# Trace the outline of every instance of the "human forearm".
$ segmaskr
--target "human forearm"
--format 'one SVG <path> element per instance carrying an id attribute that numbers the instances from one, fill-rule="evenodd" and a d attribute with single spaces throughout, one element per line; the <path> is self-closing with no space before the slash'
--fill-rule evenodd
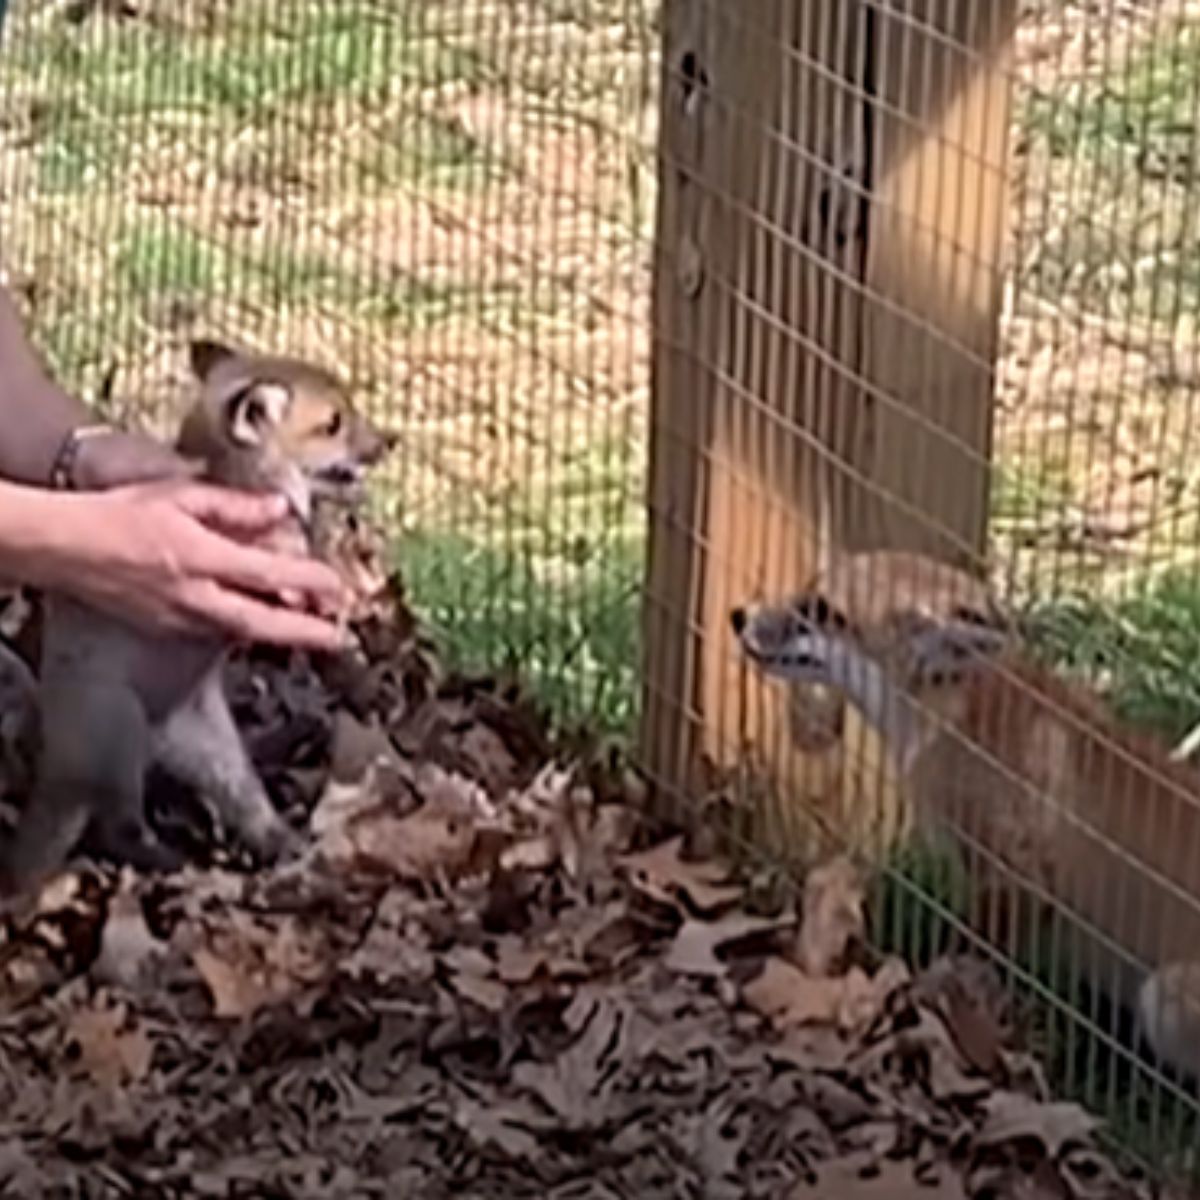
<path id="1" fill-rule="evenodd" d="M 0 287 L 0 456 L 0 478 L 43 486 L 48 484 L 56 457 L 70 429 L 92 420 L 87 407 L 54 382 L 41 363 L 26 335 L 18 313 L 7 289 Z"/>
<path id="2" fill-rule="evenodd" d="M 65 495 L 0 480 L 0 580 L 7 584 L 21 583 L 40 588 L 52 583 L 50 576 L 55 574 L 54 561 L 58 555 L 62 523 L 61 502 L 69 498 Z"/>
<path id="3" fill-rule="evenodd" d="M 168 445 L 143 433 L 109 430 L 104 437 L 81 440 L 68 448 L 67 439 L 72 430 L 97 423 L 87 407 L 51 379 L 26 336 L 10 294 L 0 287 L 0 479 L 43 487 L 65 480 L 68 486 L 82 490 L 101 490 L 116 486 L 191 473 L 190 468 Z M 62 479 L 54 478 L 61 469 Z"/>

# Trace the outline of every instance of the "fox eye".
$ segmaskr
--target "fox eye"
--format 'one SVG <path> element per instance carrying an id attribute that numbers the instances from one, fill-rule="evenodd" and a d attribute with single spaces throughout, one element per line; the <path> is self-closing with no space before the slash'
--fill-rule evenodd
<path id="1" fill-rule="evenodd" d="M 341 431 L 342 425 L 342 413 L 336 409 L 324 427 L 324 433 L 328 436 L 332 437 L 337 435 Z"/>
<path id="2" fill-rule="evenodd" d="M 796 610 L 801 619 L 822 628 L 829 626 L 839 630 L 846 628 L 846 619 L 843 613 L 830 604 L 823 596 L 811 596 L 804 599 L 796 606 Z"/>
<path id="3" fill-rule="evenodd" d="M 801 619 L 809 623 L 823 625 L 828 621 L 830 612 L 828 603 L 821 597 L 810 596 L 801 600 L 796 606 L 796 610 Z"/>

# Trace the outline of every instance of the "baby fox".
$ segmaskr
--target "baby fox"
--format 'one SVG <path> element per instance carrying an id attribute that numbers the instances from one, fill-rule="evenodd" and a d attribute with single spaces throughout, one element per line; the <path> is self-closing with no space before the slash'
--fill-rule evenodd
<path id="1" fill-rule="evenodd" d="M 101 850 L 144 869 L 172 869 L 180 862 L 147 825 L 143 807 L 144 778 L 149 767 L 156 764 L 211 802 L 221 820 L 257 857 L 268 861 L 295 850 L 300 839 L 276 811 L 247 755 L 224 693 L 222 676 L 228 644 L 219 638 L 156 637 L 61 594 L 46 596 L 39 687 L 39 735 L 34 787 L 1 870 L 7 891 L 24 891 L 61 866 L 89 824 Z M 317 506 L 353 502 L 360 497 L 366 471 L 389 451 L 392 441 L 352 411 L 347 395 L 333 374 L 303 361 L 244 353 L 209 340 L 191 346 L 191 365 L 201 393 L 183 420 L 176 445 L 182 456 L 201 462 L 203 480 L 248 490 L 281 492 L 288 500 L 292 516 L 282 535 L 302 549 L 311 547 Z"/>
<path id="2" fill-rule="evenodd" d="M 1101 704 L 1025 659 L 1001 628 L 985 620 L 932 620 L 911 609 L 900 616 L 908 651 L 889 665 L 868 648 L 872 638 L 817 587 L 786 602 L 733 610 L 731 624 L 744 653 L 765 676 L 793 682 L 819 682 L 842 691 L 894 748 L 920 822 L 970 851 L 976 899 L 973 921 L 989 930 L 1017 890 L 1048 898 L 1066 910 L 1059 945 L 1117 1002 L 1134 1012 L 1155 1056 L 1186 1074 L 1200 1075 L 1200 794 L 1194 774 L 1169 759 L 1168 747 L 1117 730 Z"/>

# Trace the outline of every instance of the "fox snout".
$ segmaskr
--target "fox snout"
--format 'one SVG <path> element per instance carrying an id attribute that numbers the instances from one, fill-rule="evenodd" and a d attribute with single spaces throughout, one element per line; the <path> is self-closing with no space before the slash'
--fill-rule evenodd
<path id="1" fill-rule="evenodd" d="M 359 424 L 358 435 L 355 440 L 354 451 L 356 460 L 368 467 L 376 465 L 392 452 L 398 442 L 398 436 L 395 432 L 378 429 L 365 420 Z"/>

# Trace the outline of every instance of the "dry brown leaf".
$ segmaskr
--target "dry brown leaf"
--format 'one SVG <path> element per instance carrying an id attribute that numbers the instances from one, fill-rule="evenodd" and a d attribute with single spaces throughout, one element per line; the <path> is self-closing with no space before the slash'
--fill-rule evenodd
<path id="1" fill-rule="evenodd" d="M 636 926 L 625 903 L 619 898 L 584 915 L 571 929 L 568 940 L 575 956 L 581 960 L 587 958 L 615 965 L 637 948 Z"/>
<path id="2" fill-rule="evenodd" d="M 578 881 L 604 868 L 607 850 L 615 828 L 610 817 L 599 821 L 591 789 L 575 783 L 575 772 L 551 763 L 539 772 L 527 788 L 509 798 L 512 811 L 519 816 L 513 843 L 502 854 L 500 864 L 507 871 L 541 871 L 561 866 L 568 878 Z"/>
<path id="3" fill-rule="evenodd" d="M 742 896 L 743 889 L 727 882 L 730 873 L 728 867 L 709 861 L 687 862 L 680 857 L 683 836 L 678 836 L 640 853 L 625 855 L 617 859 L 616 865 L 628 874 L 634 887 L 659 902 L 677 904 L 679 893 L 684 894 L 697 911 L 706 914 L 732 904 Z"/>
<path id="4" fill-rule="evenodd" d="M 432 979 L 436 969 L 435 957 L 429 946 L 429 935 L 414 914 L 411 895 L 404 888 L 397 887 L 389 890 L 375 906 L 372 922 L 366 936 L 351 956 L 340 963 L 340 971 L 352 978 L 370 977 L 383 983 L 397 978 L 419 983 Z"/>
<path id="5" fill-rule="evenodd" d="M 984 1102 L 985 1120 L 976 1135 L 976 1143 L 982 1147 L 1017 1141 L 1035 1141 L 1041 1144 L 1050 1160 L 1057 1160 L 1066 1147 L 1087 1147 L 1101 1122 L 1075 1103 L 1065 1102 L 1042 1103 L 1014 1092 L 1003 1091 L 995 1093 Z"/>
<path id="6" fill-rule="evenodd" d="M 22 891 L 0 897 L 0 920 L 21 927 L 46 918 L 55 918 L 67 911 L 77 911 L 87 905 L 87 889 L 83 873 L 65 867 L 50 877 L 36 891 Z"/>
<path id="7" fill-rule="evenodd" d="M 541 835 L 519 840 L 506 847 L 501 854 L 499 860 L 501 868 L 506 871 L 542 871 L 555 866 L 561 858 L 558 840 L 550 835 Z"/>
<path id="8" fill-rule="evenodd" d="M 486 952 L 476 946 L 460 944 L 455 944 L 446 950 L 441 957 L 444 964 L 452 970 L 484 976 L 494 975 L 494 961 Z"/>
<path id="9" fill-rule="evenodd" d="M 455 758 L 468 769 L 475 780 L 485 786 L 491 794 L 497 795 L 513 786 L 517 773 L 517 765 L 505 742 L 495 731 L 483 724 L 476 722 L 454 740 Z"/>
<path id="10" fill-rule="evenodd" d="M 1088 1147 L 1068 1150 L 1055 1165 L 1056 1173 L 1066 1186 L 1068 1194 L 1073 1200 L 1149 1200 L 1148 1191 L 1135 1190 L 1122 1180 L 1116 1164 L 1105 1158 L 1096 1148 Z M 1158 1200 L 1184 1200 L 1184 1196 L 1167 1189 L 1159 1193 Z"/>
<path id="11" fill-rule="evenodd" d="M 350 620 L 359 621 L 366 619 L 384 607 L 389 591 L 389 580 L 385 565 L 386 542 L 379 530 L 350 513 L 317 522 L 316 554 L 338 572 L 350 595 L 350 606 L 347 615 Z"/>
<path id="12" fill-rule="evenodd" d="M 279 1003 L 294 996 L 326 976 L 328 965 L 325 930 L 304 924 L 298 918 L 285 918 L 265 928 L 238 914 L 226 927 L 211 934 L 208 945 L 199 945 L 191 951 L 191 959 L 212 996 L 214 1013 L 217 1017 L 238 1018 L 250 1016 L 260 1008 Z"/>
<path id="13" fill-rule="evenodd" d="M 1001 1197 L 1005 1200 L 1084 1200 L 1084 1196 L 1072 1196 L 1059 1173 L 1046 1159 L 1031 1168 L 1026 1164 L 1002 1164 L 988 1163 L 970 1172 L 968 1190 L 969 1196 Z M 1102 1190 L 1094 1200 L 1133 1200 L 1132 1196 L 1119 1190 L 1112 1192 Z"/>
<path id="14" fill-rule="evenodd" d="M 595 844 L 592 832 L 594 820 L 594 805 L 590 789 L 575 787 L 570 790 L 557 832 L 560 860 L 567 877 L 575 882 L 595 872 L 604 862 L 604 848 Z"/>
<path id="15" fill-rule="evenodd" d="M 510 993 L 503 982 L 483 975 L 466 972 L 456 972 L 451 977 L 451 984 L 459 995 L 491 1013 L 501 1013 L 508 1002 Z"/>
<path id="16" fill-rule="evenodd" d="M 989 1006 L 979 987 L 970 987 L 970 976 L 951 962 L 939 962 L 928 968 L 920 982 L 920 990 L 924 999 L 941 1017 L 958 1050 L 971 1066 L 988 1076 L 996 1076 L 1004 1071 L 1004 1030 Z"/>
<path id="17" fill-rule="evenodd" d="M 856 987 L 849 990 L 840 1017 L 842 1027 L 847 1030 L 862 1031 L 875 1022 L 885 1010 L 891 998 L 897 991 L 911 984 L 911 975 L 906 965 L 899 958 L 891 957 L 885 960 L 869 981 L 867 987 Z"/>
<path id="18" fill-rule="evenodd" d="M 207 986 L 212 997 L 214 1016 L 235 1019 L 252 1015 L 261 1008 L 285 997 L 291 990 L 290 986 L 280 987 L 280 980 L 270 978 L 266 972 L 241 964 L 230 963 L 204 947 L 193 953 L 193 963 Z"/>
<path id="19" fill-rule="evenodd" d="M 686 920 L 677 933 L 666 955 L 665 964 L 670 970 L 680 974 L 720 977 L 726 975 L 726 966 L 716 956 L 716 951 L 721 947 L 751 936 L 788 927 L 795 920 L 789 913 L 777 918 L 762 918 L 735 912 L 727 914 L 717 921 L 709 922 Z"/>
<path id="20" fill-rule="evenodd" d="M 793 1200 L 869 1200 L 965 1200 L 968 1194 L 960 1177 L 948 1166 L 943 1166 L 935 1179 L 927 1181 L 918 1180 L 911 1159 L 897 1161 L 885 1158 L 874 1165 L 874 1169 L 865 1173 L 855 1162 L 839 1161 L 825 1165 L 815 1183 L 798 1185 L 791 1193 Z"/>
<path id="21" fill-rule="evenodd" d="M 499 942 L 497 949 L 497 974 L 504 983 L 515 984 L 527 983 L 546 967 L 548 953 L 539 947 L 527 945 L 515 937 L 506 937 Z"/>
<path id="22" fill-rule="evenodd" d="M 498 817 L 498 809 L 486 792 L 477 782 L 458 772 L 446 770 L 435 762 L 427 761 L 420 764 L 415 773 L 414 785 L 417 793 L 425 798 L 426 807 L 461 817 L 465 820 L 483 823 L 494 823 Z"/>
<path id="23" fill-rule="evenodd" d="M 847 979 L 813 978 L 780 958 L 768 959 L 762 973 L 743 988 L 743 996 L 748 1004 L 781 1028 L 811 1024 L 836 1024 L 847 988 Z"/>
<path id="24" fill-rule="evenodd" d="M 852 1069 L 862 1079 L 886 1078 L 901 1063 L 918 1063 L 928 1092 L 938 1103 L 955 1103 L 977 1100 L 991 1093 L 995 1085 L 983 1076 L 967 1073 L 965 1064 L 944 1023 L 933 1010 L 917 1004 L 908 1018 L 860 1048 L 853 1056 Z"/>
<path id="25" fill-rule="evenodd" d="M 454 1114 L 455 1123 L 469 1134 L 471 1139 L 483 1145 L 493 1146 L 508 1157 L 518 1161 L 535 1159 L 540 1146 L 537 1137 L 505 1118 L 516 1115 L 508 1105 L 505 1110 L 498 1111 L 462 1097 L 457 1103 Z"/>
<path id="26" fill-rule="evenodd" d="M 114 1090 L 131 1082 L 137 1082 L 147 1075 L 153 1056 L 153 1046 L 143 1031 L 131 1022 L 125 1005 L 115 1005 L 104 1009 L 92 1007 L 75 1010 L 69 1019 L 66 1035 L 67 1044 L 77 1049 L 79 1063 L 85 1073 L 102 1088 Z"/>
<path id="27" fill-rule="evenodd" d="M 562 1016 L 564 1025 L 578 1034 L 574 1041 L 553 1059 L 545 1063 L 527 1061 L 515 1064 L 511 1078 L 518 1088 L 536 1095 L 562 1126 L 573 1130 L 603 1125 L 605 1101 L 612 1087 L 616 1066 L 630 1047 L 628 1037 L 628 1013 L 622 1001 L 607 996 L 597 997 L 582 989 Z"/>
<path id="28" fill-rule="evenodd" d="M 456 790 L 443 774 L 424 777 L 430 788 L 424 804 L 412 814 L 399 815 L 387 799 L 377 794 L 377 770 L 372 766 L 359 784 L 329 783 L 312 817 L 313 836 L 323 856 L 341 869 L 387 872 L 401 879 L 429 879 L 443 873 L 452 874 L 465 868 L 471 861 L 478 831 L 471 817 L 473 795 Z"/>
<path id="29" fill-rule="evenodd" d="M 174 876 L 172 881 L 183 913 L 190 919 L 198 919 L 207 911 L 220 911 L 238 907 L 242 904 L 247 884 L 247 877 L 243 873 L 220 868 L 201 869 L 189 865 Z"/>
<path id="30" fill-rule="evenodd" d="M 474 830 L 459 817 L 425 807 L 402 819 L 382 814 L 374 820 L 366 819 L 356 824 L 352 836 L 356 859 L 359 863 L 385 869 L 401 879 L 429 879 L 441 874 L 453 874 L 466 867 L 471 858 L 475 840 Z"/>
<path id="31" fill-rule="evenodd" d="M 811 976 L 782 958 L 767 959 L 762 973 L 743 987 L 743 996 L 747 1003 L 768 1018 L 780 1029 L 816 1024 L 834 1025 L 846 1031 L 863 1029 L 875 1020 L 894 991 L 908 981 L 907 969 L 897 960 L 888 960 L 872 979 L 857 966 L 841 977 Z"/>
<path id="32" fill-rule="evenodd" d="M 861 874 L 849 859 L 840 856 L 809 871 L 805 881 L 801 927 L 797 940 L 797 957 L 799 965 L 806 974 L 816 977 L 832 975 L 838 973 L 852 944 L 862 940 L 865 932 L 864 906 L 865 896 Z"/>
<path id="33" fill-rule="evenodd" d="M 594 843 L 609 854 L 624 852 L 632 840 L 642 819 L 640 813 L 635 808 L 616 803 L 604 803 L 594 811 L 589 833 Z"/>

